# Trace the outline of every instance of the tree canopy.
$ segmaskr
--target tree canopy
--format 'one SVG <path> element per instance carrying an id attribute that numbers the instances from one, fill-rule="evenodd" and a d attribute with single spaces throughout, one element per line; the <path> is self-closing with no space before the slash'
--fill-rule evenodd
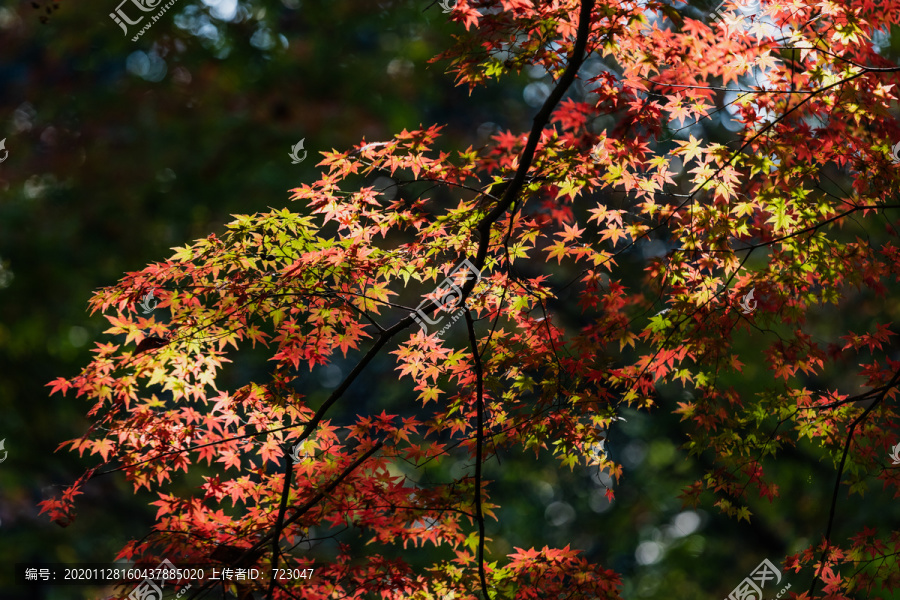
<path id="1" fill-rule="evenodd" d="M 622 567 L 566 542 L 510 548 L 487 533 L 517 492 L 504 484 L 530 456 L 554 460 L 558 469 L 590 468 L 606 504 L 617 503 L 628 457 L 613 447 L 618 431 L 653 434 L 644 424 L 676 422 L 691 471 L 677 470 L 670 500 L 744 524 L 800 518 L 781 555 L 745 557 L 751 567 L 767 558 L 791 586 L 784 598 L 898 597 L 900 534 L 884 509 L 900 494 L 896 397 L 900 374 L 895 338 L 899 141 L 895 62 L 884 56 L 889 32 L 900 21 L 900 0 L 833 2 L 767 1 L 747 7 L 727 3 L 715 19 L 691 3 L 586 1 L 458 0 L 446 15 L 456 26 L 452 44 L 431 60 L 471 91 L 529 72 L 544 78 L 529 91 L 536 107 L 530 131 L 499 130 L 483 146 L 453 146 L 434 123 L 321 154 L 319 178 L 293 188 L 290 205 L 233 217 L 225 227 L 95 293 L 89 306 L 110 324 L 80 374 L 51 381 L 50 390 L 89 400 L 89 430 L 61 446 L 98 461 L 61 495 L 40 505 L 61 526 L 72 522 L 79 495 L 101 477 L 122 477 L 155 495 L 154 531 L 126 543 L 117 558 L 259 567 L 270 576 L 245 583 L 193 583 L 192 595 L 223 586 L 244 598 L 622 598 Z M 795 476 L 782 470 L 795 463 L 815 471 L 827 503 L 807 521 Z M 718 582 L 716 591 L 753 600 L 739 580 Z M 314 569 L 302 580 L 275 578 L 277 567 Z M 687 585 L 673 597 L 696 597 Z"/>

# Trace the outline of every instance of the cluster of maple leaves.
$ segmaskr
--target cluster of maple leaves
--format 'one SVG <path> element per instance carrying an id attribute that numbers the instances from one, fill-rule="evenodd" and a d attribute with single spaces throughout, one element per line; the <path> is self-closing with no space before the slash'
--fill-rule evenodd
<path id="1" fill-rule="evenodd" d="M 752 490 L 775 502 L 779 489 L 766 478 L 763 459 L 808 437 L 855 486 L 874 478 L 898 495 L 899 474 L 882 463 L 897 436 L 896 387 L 900 365 L 890 357 L 894 333 L 888 316 L 871 331 L 843 331 L 843 343 L 824 343 L 804 330 L 810 309 L 837 304 L 858 290 L 884 296 L 900 273 L 893 210 L 899 178 L 887 151 L 900 132 L 888 113 L 895 106 L 898 68 L 880 55 L 872 37 L 900 20 L 900 0 L 763 0 L 754 14 L 731 10 L 723 23 L 709 23 L 664 3 L 599 0 L 459 0 L 448 16 L 462 27 L 452 47 L 434 59 L 470 88 L 539 64 L 556 83 L 529 132 L 500 132 L 487 148 L 435 151 L 439 126 L 401 132 L 390 140 L 324 154 L 321 179 L 292 190 L 300 209 L 236 217 L 223 236 L 211 235 L 95 294 L 90 307 L 105 314 L 116 341 L 95 344 L 93 361 L 77 376 L 52 382 L 52 390 L 91 400 L 89 432 L 60 446 L 104 461 L 42 507 L 60 525 L 72 521 L 79 491 L 102 473 L 123 473 L 135 486 L 158 493 L 154 535 L 127 543 L 117 558 L 203 563 L 232 547 L 262 566 L 304 566 L 308 560 L 296 549 L 312 528 L 353 529 L 382 544 L 447 546 L 454 556 L 418 573 L 402 560 L 354 554 L 348 544 L 309 581 L 263 581 L 258 591 L 272 598 L 619 598 L 620 577 L 567 548 L 520 549 L 504 558 L 485 558 L 484 520 L 496 510 L 479 467 L 497 451 L 550 450 L 565 467 L 590 462 L 617 479 L 623 469 L 606 455 L 592 452 L 620 408 L 673 411 L 692 423 L 689 452 L 714 454 L 714 468 L 682 494 L 686 504 L 711 504 L 738 520 L 752 517 L 742 498 Z M 831 524 L 807 550 L 784 561 L 787 569 L 811 568 L 825 588 L 790 597 L 843 599 L 876 586 L 900 587 L 890 561 L 874 561 L 900 551 L 900 535 L 866 529 L 842 542 L 832 539 Z M 415 327 L 410 313 L 423 297 L 409 290 L 431 286 L 469 256 L 484 278 L 462 290 L 477 299 L 466 315 L 464 338 L 431 336 Z M 404 412 L 359 415 L 351 426 L 333 426 L 328 413 L 376 356 L 389 355 L 410 392 Z M 744 367 L 734 340 L 750 331 L 766 333 L 761 353 L 771 371 L 764 398 L 750 397 L 718 380 Z M 217 373 L 246 344 L 268 348 L 271 377 L 233 390 L 217 388 Z M 324 402 L 311 403 L 299 390 L 301 376 L 341 356 L 356 365 Z M 864 393 L 803 388 L 797 376 L 819 374 L 855 355 Z M 391 468 L 396 463 L 413 470 L 462 454 L 475 469 L 457 480 L 422 487 Z M 639 276 L 620 266 L 626 253 L 645 242 L 665 243 L 666 250 L 645 260 Z M 203 482 L 190 497 L 166 493 L 175 476 L 204 464 Z M 721 118 L 741 124 L 730 143 L 712 143 L 695 132 Z M 675 381 L 694 392 L 690 401 L 660 405 L 656 388 Z M 377 174 L 392 177 L 400 191 L 392 200 L 364 182 Z M 560 317 L 556 299 L 564 288 L 577 300 L 577 321 Z M 138 313 L 136 304 L 152 288 L 161 302 L 149 317 Z M 759 307 L 749 316 L 736 309 L 737 300 L 754 288 Z M 583 80 L 578 69 L 590 55 L 609 67 Z M 139 354 L 131 346 L 152 335 L 166 342 Z M 850 222 L 874 232 L 867 240 L 843 232 Z M 873 568 L 858 574 L 854 565 L 865 554 Z M 827 183 L 837 176 L 853 182 L 849 189 Z M 304 450 L 296 462 L 287 455 L 299 443 Z"/>

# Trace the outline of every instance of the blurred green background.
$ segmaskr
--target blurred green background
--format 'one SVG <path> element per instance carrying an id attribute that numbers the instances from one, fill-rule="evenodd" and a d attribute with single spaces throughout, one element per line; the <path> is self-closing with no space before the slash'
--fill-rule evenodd
<path id="1" fill-rule="evenodd" d="M 147 534 L 156 512 L 146 491 L 136 495 L 121 474 L 94 480 L 78 499 L 78 520 L 64 529 L 37 515 L 37 502 L 58 493 L 94 462 L 55 448 L 85 431 L 87 404 L 71 395 L 49 397 L 45 384 L 58 376 L 73 377 L 89 360 L 92 343 L 104 340 L 105 319 L 85 312 L 91 292 L 170 254 L 169 249 L 222 230 L 230 215 L 290 206 L 288 189 L 316 179 L 319 152 L 384 139 L 402 130 L 446 123 L 442 149 L 482 146 L 498 128 L 525 131 L 550 82 L 535 69 L 473 92 L 456 87 L 442 64 L 428 64 L 462 29 L 426 1 L 412 1 L 180 0 L 135 43 L 109 17 L 117 2 L 12 3 L 0 8 L 0 134 L 10 155 L 0 168 L 0 430 L 9 457 L 0 466 L 0 597 L 14 599 L 97 598 L 103 591 L 74 587 L 14 587 L 11 566 L 20 561 L 109 563 L 126 541 Z M 747 498 L 755 516 L 750 524 L 728 521 L 712 510 L 683 510 L 678 494 L 708 467 L 680 450 L 690 431 L 669 412 L 687 391 L 660 389 L 660 410 L 650 415 L 626 411 L 610 433 L 606 449 L 626 467 L 612 506 L 603 497 L 609 480 L 586 468 L 562 469 L 550 456 L 506 455 L 486 468 L 501 522 L 488 521 L 492 561 L 517 547 L 572 546 L 624 576 L 623 598 L 682 600 L 724 597 L 766 557 L 776 564 L 823 533 L 834 474 L 808 449 L 789 450 L 773 465 L 782 496 L 774 506 L 763 499 Z M 349 405 L 369 412 L 410 402 L 408 382 L 398 382 L 388 360 L 371 365 L 365 385 L 353 388 Z M 843 515 L 882 515 L 896 524 L 897 502 L 873 492 L 862 507 L 842 497 Z M 716 121 L 690 131 L 714 140 L 730 139 L 729 123 Z M 769 375 L 764 365 L 750 363 L 744 391 L 761 390 Z M 309 155 L 301 164 L 293 165 L 288 152 L 302 138 Z M 809 587 L 809 573 L 782 575 L 799 592 Z M 699 1 L 682 12 L 699 19 L 710 8 Z M 886 52 L 897 57 L 897 34 L 881 40 Z M 863 322 L 881 308 L 858 308 L 853 318 Z M 638 274 L 644 256 L 638 250 L 626 256 Z M 450 476 L 459 465 L 448 464 L 428 476 Z M 836 535 L 850 534 L 859 523 L 841 522 Z M 589 71 L 605 68 L 595 56 L 584 67 Z M 326 387 L 335 374 L 324 369 L 318 374 Z M 429 548 L 416 554 L 423 564 L 431 558 Z M 575 327 L 575 311 L 559 309 Z M 742 348 L 752 355 L 753 341 L 747 339 Z M 561 296 L 560 308 L 575 301 Z"/>

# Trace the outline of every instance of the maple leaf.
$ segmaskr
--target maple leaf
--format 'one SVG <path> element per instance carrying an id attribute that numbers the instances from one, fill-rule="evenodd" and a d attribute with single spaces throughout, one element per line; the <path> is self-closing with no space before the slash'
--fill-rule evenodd
<path id="1" fill-rule="evenodd" d="M 236 451 L 224 450 L 219 452 L 220 456 L 217 460 L 217 462 L 223 462 L 226 468 L 233 467 L 240 470 L 241 462 L 241 455 Z"/>
<path id="2" fill-rule="evenodd" d="M 112 439 L 106 439 L 98 440 L 92 443 L 91 454 L 100 453 L 104 461 L 107 461 L 109 453 L 115 450 L 116 446 Z"/>
<path id="3" fill-rule="evenodd" d="M 72 385 L 69 381 L 61 377 L 59 377 L 54 380 L 46 385 L 52 388 L 49 394 L 53 394 L 59 392 L 65 394 Z"/>
<path id="4" fill-rule="evenodd" d="M 685 165 L 691 160 L 702 156 L 703 150 L 700 148 L 701 140 L 696 139 L 693 135 L 690 135 L 689 140 L 685 141 L 676 140 L 676 143 L 681 145 L 677 150 L 673 151 L 673 154 L 681 155 L 683 156 L 682 160 Z"/>

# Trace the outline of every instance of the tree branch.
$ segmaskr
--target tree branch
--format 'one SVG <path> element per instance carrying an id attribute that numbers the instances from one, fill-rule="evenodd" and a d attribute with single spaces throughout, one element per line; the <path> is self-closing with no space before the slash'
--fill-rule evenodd
<path id="1" fill-rule="evenodd" d="M 477 340 L 474 329 L 474 325 L 470 311 L 466 310 L 465 315 L 470 345 L 472 351 L 476 378 L 476 418 L 477 422 L 476 433 L 475 489 L 475 513 L 479 531 L 479 538 L 477 556 L 479 574 L 484 600 L 491 600 L 486 579 L 484 561 L 485 527 L 481 501 L 482 485 L 483 441 L 484 436 L 483 427 L 483 375 Z"/>
<path id="2" fill-rule="evenodd" d="M 480 270 L 484 265 L 490 240 L 490 228 L 506 211 L 519 195 L 528 173 L 542 132 L 556 106 L 571 86 L 584 59 L 595 0 L 582 0 L 575 43 L 568 66 L 533 120 L 533 125 L 519 162 L 519 167 L 497 206 L 477 224 L 476 229 L 481 235 L 475 263 Z M 243 558 L 260 549 L 269 541 L 273 541 L 273 566 L 278 560 L 278 540 L 283 529 L 298 520 L 365 460 L 383 446 L 384 442 L 380 442 L 348 467 L 343 474 L 284 521 L 289 485 L 291 465 L 286 472 L 280 508 L 274 531 L 262 538 L 238 559 Z M 388 342 L 395 335 L 413 323 L 413 316 L 409 314 L 387 330 L 383 330 L 372 347 L 305 425 L 298 442 L 307 439 L 329 409 L 343 394 L 357 377 Z M 480 360 L 471 317 L 467 310 L 466 317 L 472 342 L 478 377 L 478 424 L 476 478 L 476 512 L 478 517 L 480 538 L 478 553 L 480 578 L 485 600 L 489 600 L 483 560 L 484 540 L 484 521 L 481 509 L 481 466 L 483 438 L 483 385 Z M 466 299 L 476 283 L 474 279 L 464 284 L 462 302 Z M 240 437 L 248 437 L 298 427 L 294 425 Z M 439 302 L 431 301 L 423 310 L 437 307 Z M 270 584 L 268 597 L 272 596 L 274 579 Z M 191 597 L 201 592 L 204 586 Z"/>
<path id="3" fill-rule="evenodd" d="M 276 573 L 280 554 L 279 549 L 280 536 L 284 526 L 283 522 L 287 506 L 287 501 L 291 484 L 294 464 L 292 456 L 286 453 L 285 457 L 286 461 L 284 476 L 284 481 L 280 505 L 279 512 L 276 518 L 275 528 L 273 533 L 272 552 L 272 572 L 268 591 L 267 598 L 271 600 L 276 583 Z"/>
<path id="4" fill-rule="evenodd" d="M 591 14 L 596 0 L 582 0 L 575 43 L 566 69 L 538 112 L 533 119 L 533 124 L 524 149 L 519 160 L 519 166 L 511 182 L 503 194 L 501 200 L 494 209 L 479 222 L 475 229 L 480 233 L 481 237 L 474 264 L 480 269 L 484 264 L 486 258 L 490 235 L 490 228 L 512 204 L 520 193 L 533 160 L 540 137 L 554 110 L 573 82 L 583 62 L 591 23 Z M 466 298 L 476 282 L 470 281 L 464 287 L 464 298 Z"/>

